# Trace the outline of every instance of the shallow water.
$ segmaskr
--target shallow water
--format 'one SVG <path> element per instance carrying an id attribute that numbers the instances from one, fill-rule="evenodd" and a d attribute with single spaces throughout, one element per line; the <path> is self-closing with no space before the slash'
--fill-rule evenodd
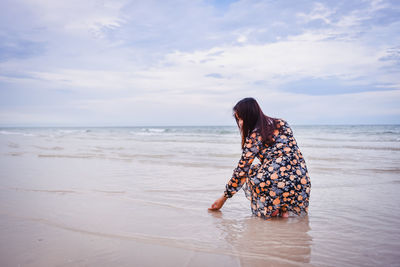
<path id="1" fill-rule="evenodd" d="M 69 266 L 84 265 L 155 266 L 269 266 L 400 266 L 400 210 L 399 206 L 400 172 L 400 126 L 292 126 L 294 135 L 307 162 L 312 184 L 309 215 L 304 217 L 279 218 L 266 221 L 251 215 L 249 203 L 242 191 L 229 200 L 220 212 L 210 212 L 206 209 L 221 195 L 240 157 L 240 138 L 236 127 L 70 128 L 0 128 L 0 266 Z"/>

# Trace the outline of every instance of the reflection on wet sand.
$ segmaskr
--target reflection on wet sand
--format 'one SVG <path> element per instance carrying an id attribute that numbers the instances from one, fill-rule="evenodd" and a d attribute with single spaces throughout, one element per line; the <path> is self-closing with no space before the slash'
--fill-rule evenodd
<path id="1" fill-rule="evenodd" d="M 221 232 L 220 236 L 224 238 L 226 242 L 231 245 L 232 253 L 239 258 L 241 266 L 291 266 L 306 265 L 310 264 L 312 238 L 308 233 L 310 229 L 308 216 L 292 216 L 286 219 L 282 218 L 273 218 L 267 221 L 257 217 L 249 217 L 241 220 L 225 219 L 222 212 L 212 212 L 217 229 Z"/>

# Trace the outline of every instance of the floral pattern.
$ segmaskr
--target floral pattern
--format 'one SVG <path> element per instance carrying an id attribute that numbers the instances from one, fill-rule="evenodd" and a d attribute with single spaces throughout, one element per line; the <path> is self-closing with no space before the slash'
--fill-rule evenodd
<path id="1" fill-rule="evenodd" d="M 224 195 L 229 198 L 242 188 L 244 189 L 246 196 L 251 202 L 251 209 L 253 214 L 268 220 L 276 209 L 292 212 L 298 215 L 308 212 L 311 183 L 304 158 L 298 147 L 291 128 L 285 120 L 279 119 L 277 125 L 278 129 L 273 133 L 275 141 L 273 145 L 268 146 L 263 144 L 261 136 L 256 128 L 246 139 L 245 144 L 241 157 L 237 166 L 233 172 L 232 178 L 228 181 Z M 252 165 L 254 158 L 258 157 L 261 163 Z"/>

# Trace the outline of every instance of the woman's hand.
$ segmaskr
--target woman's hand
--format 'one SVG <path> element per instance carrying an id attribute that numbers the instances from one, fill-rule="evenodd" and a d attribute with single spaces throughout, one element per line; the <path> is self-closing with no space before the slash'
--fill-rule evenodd
<path id="1" fill-rule="evenodd" d="M 207 210 L 215 211 L 219 210 L 224 204 L 227 199 L 225 196 L 222 196 L 216 200 L 211 206 L 212 207 Z"/>

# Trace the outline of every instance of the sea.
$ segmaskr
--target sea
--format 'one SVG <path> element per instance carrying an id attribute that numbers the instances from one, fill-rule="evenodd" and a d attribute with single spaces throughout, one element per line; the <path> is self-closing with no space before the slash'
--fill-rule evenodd
<path id="1" fill-rule="evenodd" d="M 242 190 L 226 202 L 221 211 L 208 211 L 211 204 L 221 195 L 241 156 L 240 135 L 236 126 L 130 127 L 0 127 L 0 266 L 400 266 L 400 125 L 293 125 L 289 123 L 307 165 L 312 185 L 308 215 L 266 220 L 251 215 L 250 204 Z"/>

